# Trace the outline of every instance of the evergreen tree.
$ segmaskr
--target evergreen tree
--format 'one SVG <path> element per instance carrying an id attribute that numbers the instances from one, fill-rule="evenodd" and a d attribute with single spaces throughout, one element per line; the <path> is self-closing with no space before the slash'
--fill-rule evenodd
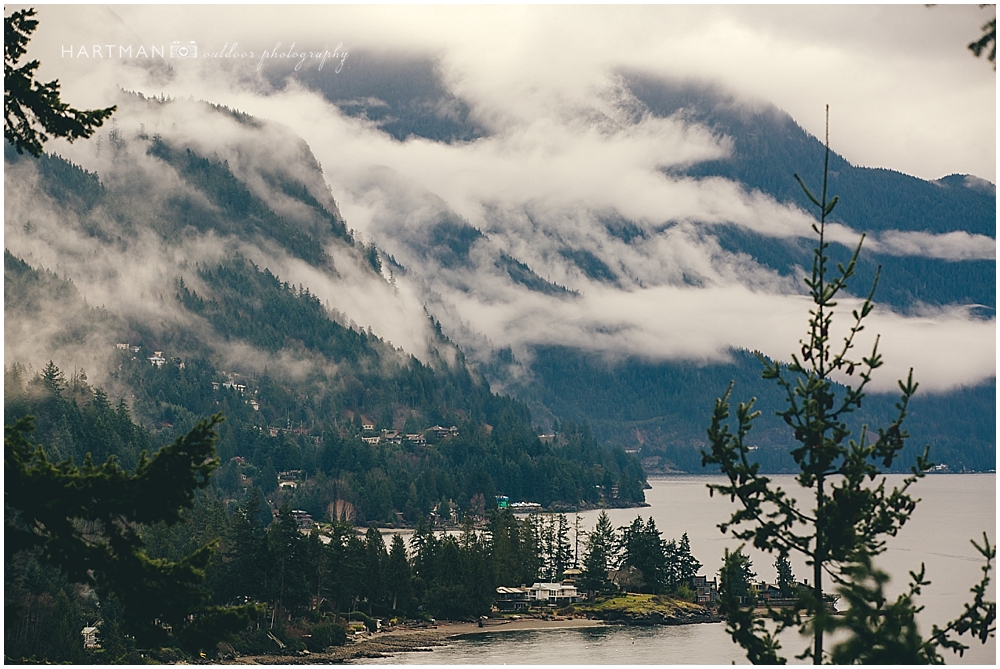
<path id="1" fill-rule="evenodd" d="M 426 582 L 433 580 L 436 575 L 436 559 L 439 546 L 439 542 L 430 527 L 421 519 L 411 539 L 411 550 L 413 554 L 413 566 L 414 574 Z"/>
<path id="2" fill-rule="evenodd" d="M 75 599 L 68 596 L 65 590 L 59 590 L 56 597 L 54 611 L 54 618 L 46 633 L 49 638 L 49 650 L 46 657 L 54 662 L 76 664 L 82 663 L 83 653 L 80 632 L 82 625 Z"/>
<path id="3" fill-rule="evenodd" d="M 133 664 L 130 654 L 133 650 L 134 643 L 124 634 L 122 620 L 122 608 L 113 596 L 100 604 L 101 618 L 97 633 L 97 641 L 101 648 L 100 661 L 105 664 Z"/>
<path id="4" fill-rule="evenodd" d="M 662 538 L 651 516 L 644 524 L 638 516 L 632 523 L 621 530 L 621 558 L 623 566 L 635 568 L 642 574 L 642 591 L 660 593 L 666 587 L 667 571 L 666 542 Z"/>
<path id="5" fill-rule="evenodd" d="M 330 600 L 331 607 L 335 614 L 345 608 L 350 609 L 361 577 L 361 563 L 357 556 L 352 539 L 357 542 L 353 527 L 347 523 L 340 521 L 333 523 L 328 534 L 330 541 L 324 546 L 325 562 L 329 569 L 330 577 L 325 580 L 321 591 L 323 596 Z"/>
<path id="6" fill-rule="evenodd" d="M 260 518 L 263 503 L 259 489 L 253 488 L 245 499 L 231 515 L 225 535 L 221 552 L 222 574 L 219 580 L 216 594 L 223 601 L 235 601 L 241 598 L 259 602 L 269 602 L 270 594 L 268 581 L 269 571 L 268 561 L 270 557 L 266 529 Z"/>
<path id="7" fill-rule="evenodd" d="M 556 557 L 556 535 L 553 517 L 550 515 L 542 521 L 539 531 L 543 555 L 543 577 L 546 582 L 551 582 L 555 579 Z"/>
<path id="8" fill-rule="evenodd" d="M 981 37 L 968 45 L 969 50 L 978 58 L 985 52 L 987 55 L 987 59 L 996 69 L 996 19 L 995 17 L 981 27 L 983 33 Z"/>
<path id="9" fill-rule="evenodd" d="M 377 527 L 368 527 L 365 538 L 365 567 L 362 585 L 364 599 L 368 599 L 368 611 L 371 615 L 373 604 L 381 604 L 386 594 L 386 566 L 388 558 L 383 538 Z"/>
<path id="10" fill-rule="evenodd" d="M 102 600 L 114 595 L 125 609 L 124 629 L 145 647 L 158 647 L 168 643 L 194 650 L 213 647 L 219 639 L 246 626 L 255 607 L 220 608 L 207 606 L 208 595 L 199 587 L 214 546 L 209 543 L 178 561 L 153 560 L 146 554 L 139 526 L 160 522 L 172 525 L 182 521 L 181 511 L 193 506 L 194 490 L 205 487 L 218 462 L 214 457 L 215 427 L 222 417 L 216 416 L 197 425 L 190 433 L 161 450 L 151 459 L 141 454 L 134 473 L 125 472 L 113 458 L 97 467 L 88 457 L 80 468 L 67 461 L 57 465 L 50 462 L 44 449 L 29 442 L 24 434 L 32 428 L 31 419 L 23 419 L 5 429 L 5 554 L 8 565 L 19 551 L 36 551 L 39 561 L 55 566 L 72 581 L 93 587 Z"/>
<path id="11" fill-rule="evenodd" d="M 34 60 L 18 67 L 18 62 L 25 53 L 31 35 L 37 27 L 38 21 L 30 18 L 36 14 L 33 9 L 15 11 L 4 20 L 4 79 L 5 91 L 4 100 L 5 116 L 4 137 L 20 154 L 25 151 L 36 157 L 42 154 L 42 145 L 52 136 L 65 138 L 71 142 L 78 138 L 87 138 L 115 111 L 115 107 L 87 111 L 72 108 L 60 99 L 58 81 L 54 80 L 43 84 L 33 78 L 40 61 Z"/>
<path id="12" fill-rule="evenodd" d="M 794 575 L 791 564 L 786 554 L 779 554 L 775 561 L 774 565 L 777 575 L 777 585 L 781 592 L 782 598 L 789 598 L 794 596 L 797 589 Z"/>
<path id="13" fill-rule="evenodd" d="M 571 568 L 573 555 L 572 546 L 569 540 L 569 525 L 565 514 L 560 513 L 555 519 L 553 528 L 554 540 L 553 563 L 551 572 L 553 581 L 557 581 L 561 580 L 566 569 Z"/>
<path id="14" fill-rule="evenodd" d="M 277 611 L 276 618 L 280 627 L 287 615 L 303 609 L 308 605 L 311 593 L 308 580 L 309 571 L 305 558 L 305 541 L 298 529 L 298 525 L 287 504 L 282 507 L 267 531 L 268 565 L 270 574 L 268 578 L 270 597 Z"/>
<path id="15" fill-rule="evenodd" d="M 410 608 L 410 601 L 412 597 L 411 580 L 411 570 L 406 554 L 406 549 L 402 537 L 398 534 L 394 534 L 392 540 L 386 567 L 386 583 L 391 601 L 391 607 L 393 611 L 400 610 L 406 613 Z"/>
<path id="16" fill-rule="evenodd" d="M 524 571 L 519 559 L 520 555 L 520 540 L 519 525 L 517 520 L 509 509 L 505 509 L 491 513 L 489 525 L 489 532 L 495 581 L 500 585 L 507 586 L 515 586 L 523 582 L 522 575 Z"/>
<path id="17" fill-rule="evenodd" d="M 518 562 L 522 570 L 522 577 L 521 582 L 525 584 L 531 584 L 542 577 L 543 561 L 543 551 L 540 528 L 541 522 L 537 514 L 532 514 L 520 521 L 519 536 Z"/>
<path id="18" fill-rule="evenodd" d="M 987 560 L 983 581 L 975 587 L 976 598 L 959 617 L 942 630 L 935 627 L 929 640 L 917 636 L 912 598 L 923 584 L 922 573 L 915 574 L 908 594 L 890 604 L 882 591 L 885 575 L 873 567 L 873 558 L 885 550 L 885 536 L 894 535 L 910 516 L 917 502 L 907 491 L 931 466 L 925 449 L 900 487 L 888 490 L 879 468 L 890 468 L 902 450 L 908 434 L 902 426 L 917 385 L 910 376 L 899 384 L 901 396 L 893 422 L 871 434 L 864 426 L 855 441 L 845 420 L 861 405 L 873 372 L 882 364 L 877 337 L 870 356 L 857 357 L 853 352 L 855 338 L 872 309 L 877 276 L 868 296 L 852 314 L 852 322 L 841 345 L 833 343 L 831 331 L 838 296 L 846 290 L 857 264 L 863 237 L 848 261 L 831 272 L 825 223 L 839 198 L 828 198 L 829 144 L 827 137 L 822 189 L 818 198 L 795 176 L 820 215 L 813 228 L 818 237 L 810 275 L 806 280 L 812 304 L 806 337 L 788 365 L 763 360 L 763 378 L 773 380 L 785 395 L 786 407 L 778 412 L 800 444 L 789 452 L 801 470 L 795 481 L 813 496 L 813 509 L 802 510 L 796 500 L 759 473 L 760 464 L 751 462 L 746 437 L 759 413 L 753 410 L 754 400 L 737 405 L 735 435 L 728 424 L 732 386 L 716 404 L 708 434 L 711 451 L 703 453 L 703 463 L 719 465 L 729 484 L 709 485 L 710 490 L 730 497 L 742 506 L 721 528 L 761 549 L 782 554 L 795 551 L 806 556 L 813 568 L 813 586 L 799 590 L 797 607 L 769 613 L 778 623 L 777 632 L 794 625 L 814 639 L 803 655 L 818 664 L 828 659 L 843 662 L 875 657 L 901 663 L 940 661 L 937 648 L 964 649 L 954 636 L 969 632 L 986 641 L 995 620 L 996 605 L 983 599 L 995 551 L 986 540 L 979 550 Z M 779 662 L 777 637 L 731 596 L 723 598 L 722 606 L 732 638 L 743 646 L 752 662 Z M 829 593 L 823 588 L 826 573 L 851 609 L 839 619 L 830 614 Z M 826 635 L 835 629 L 846 633 L 831 653 L 823 647 Z M 838 372 L 857 381 L 839 391 L 830 377 Z M 862 654 L 873 647 L 879 649 L 877 656 Z"/>
<path id="19" fill-rule="evenodd" d="M 696 576 L 702 565 L 692 554 L 688 535 L 685 531 L 679 542 L 677 552 L 679 582 L 686 583 L 695 576 Z"/>
<path id="20" fill-rule="evenodd" d="M 740 604 L 753 604 L 749 600 L 751 596 L 751 585 L 756 574 L 752 569 L 752 560 L 743 552 L 742 547 L 731 553 L 726 548 L 723 559 L 723 566 L 719 574 L 722 591 L 721 596 L 727 600 L 734 600 Z"/>
<path id="21" fill-rule="evenodd" d="M 616 564 L 616 555 L 617 537 L 606 511 L 602 510 L 599 515 L 593 531 L 587 536 L 586 549 L 580 583 L 581 590 L 592 592 L 606 592 L 612 588 L 609 578 L 609 572 Z"/>

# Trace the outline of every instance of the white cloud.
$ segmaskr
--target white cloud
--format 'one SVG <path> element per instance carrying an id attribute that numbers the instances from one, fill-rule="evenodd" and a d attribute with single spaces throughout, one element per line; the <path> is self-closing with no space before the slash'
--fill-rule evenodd
<path id="1" fill-rule="evenodd" d="M 996 260 L 996 243 L 994 238 L 959 231 L 941 234 L 920 232 L 888 231 L 881 234 L 872 246 L 872 250 L 892 255 L 929 257 L 955 261 L 968 260 Z"/>
<path id="2" fill-rule="evenodd" d="M 334 257 L 339 280 L 269 249 L 249 249 L 249 255 L 293 283 L 302 283 L 350 318 L 420 355 L 426 332 L 411 332 L 426 301 L 471 346 L 559 342 L 606 353 L 718 359 L 729 346 L 751 347 L 781 358 L 794 349 L 807 312 L 794 286 L 743 256 L 727 255 L 704 230 L 704 223 L 732 223 L 778 239 L 811 236 L 809 215 L 722 179 L 692 180 L 669 176 L 660 169 L 718 157 L 730 149 L 726 140 L 676 118 L 659 119 L 637 113 L 614 73 L 628 67 L 658 75 L 708 80 L 788 110 L 806 128 L 819 135 L 826 101 L 833 104 L 833 147 L 853 162 L 888 167 L 931 179 L 950 172 L 971 172 L 995 180 L 995 76 L 965 51 L 983 17 L 972 8 L 874 7 L 395 7 L 119 7 L 40 9 L 41 26 L 30 55 L 43 60 L 43 77 L 60 76 L 68 99 L 80 106 L 102 106 L 120 87 L 221 103 L 288 126 L 256 135 L 223 116 L 165 110 L 157 115 L 120 114 L 123 124 L 142 122 L 225 159 L 252 185 L 268 163 L 313 180 L 292 137 L 303 136 L 317 157 L 347 223 L 386 249 L 412 271 L 392 287 L 361 272 L 356 258 Z M 205 51 L 232 42 L 257 51 L 279 41 L 311 49 L 335 45 L 433 58 L 446 85 L 491 133 L 478 141 L 448 145 L 421 139 L 396 142 L 367 121 L 346 117 L 327 101 L 293 82 L 275 93 L 248 62 L 170 61 L 170 70 L 125 65 L 109 60 L 57 58 L 63 43 L 166 43 L 193 40 Z M 995 324 L 952 311 L 914 319 L 878 312 L 867 330 L 882 331 L 892 365 L 914 365 L 925 384 L 941 389 L 993 376 Z M 471 254 L 475 272 L 442 268 L 414 253 L 412 241 L 445 216 L 463 219 L 490 236 Z M 994 241 L 963 233 L 940 235 L 889 232 L 872 241 L 882 252 L 953 259 L 995 258 Z M 528 264 L 544 278 L 579 291 L 578 298 L 550 298 L 513 285 L 491 262 L 501 249 Z M 559 253 L 563 245 L 592 252 L 617 276 L 619 288 L 592 281 Z M 618 214 L 639 223 L 646 237 L 628 245 L 607 232 L 603 214 Z M 86 143 L 59 150 L 97 169 Z M 858 233 L 834 224 L 827 238 L 853 246 Z M 297 215 L 288 203 L 270 198 L 273 207 Z"/>

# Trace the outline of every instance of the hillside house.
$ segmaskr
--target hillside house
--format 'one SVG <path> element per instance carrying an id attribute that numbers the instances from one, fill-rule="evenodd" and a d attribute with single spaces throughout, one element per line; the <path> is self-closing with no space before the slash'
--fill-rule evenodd
<path id="1" fill-rule="evenodd" d="M 436 425 L 429 429 L 434 432 L 435 436 L 439 439 L 458 436 L 459 432 L 457 427 L 454 425 L 448 428 Z"/>
<path id="2" fill-rule="evenodd" d="M 314 525 L 314 522 L 310 514 L 302 510 L 292 510 L 291 513 L 297 524 L 300 531 L 311 531 Z"/>
<path id="3" fill-rule="evenodd" d="M 161 354 L 162 353 L 158 351 L 148 358 L 152 365 L 158 368 L 162 367 L 166 360 Z"/>
<path id="4" fill-rule="evenodd" d="M 372 445 L 376 445 L 381 441 L 381 437 L 377 435 L 375 436 L 362 436 L 361 439 L 363 442 Z"/>
<path id="5" fill-rule="evenodd" d="M 83 645 L 85 649 L 97 649 L 101 648 L 97 638 L 99 627 L 102 621 L 99 621 L 92 626 L 86 626 L 82 628 L 81 633 L 83 640 Z"/>

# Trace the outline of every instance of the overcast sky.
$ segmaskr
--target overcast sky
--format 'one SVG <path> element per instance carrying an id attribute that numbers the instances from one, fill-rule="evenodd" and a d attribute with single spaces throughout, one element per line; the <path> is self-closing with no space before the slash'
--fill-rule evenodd
<path id="1" fill-rule="evenodd" d="M 702 78 L 718 82 L 737 92 L 776 104 L 812 133 L 822 136 L 824 104 L 833 106 L 833 147 L 855 164 L 890 168 L 931 180 L 952 173 L 971 173 L 995 182 L 995 72 L 983 59 L 974 59 L 966 48 L 995 10 L 972 5 L 902 6 L 450 6 L 427 8 L 403 6 L 272 7 L 268 6 L 43 6 L 38 8 L 41 24 L 29 54 L 43 61 L 42 76 L 58 76 L 74 102 L 98 105 L 104 92 L 86 75 L 94 71 L 96 59 L 66 58 L 64 48 L 96 45 L 167 45 L 195 41 L 202 56 L 234 44 L 257 55 L 279 43 L 301 49 L 381 50 L 437 57 L 449 86 L 463 98 L 496 114 L 537 115 L 589 95 L 613 67 L 631 66 L 653 73 Z M 108 85 L 140 86 L 147 92 L 156 86 L 134 69 L 106 74 Z M 185 85 L 177 78 L 168 89 L 180 95 Z M 179 69 L 195 66 L 175 60 L 170 64 Z M 235 87 L 249 83 L 229 81 Z"/>
<path id="2" fill-rule="evenodd" d="M 659 168 L 715 158 L 727 152 L 726 140 L 676 118 L 628 117 L 629 98 L 614 76 L 621 69 L 714 83 L 746 99 L 776 104 L 814 135 L 823 136 L 824 104 L 832 106 L 831 146 L 854 164 L 889 168 L 930 180 L 960 172 L 995 181 L 995 72 L 966 49 L 994 11 L 973 6 L 625 6 L 495 6 L 171 7 L 117 6 L 41 6 L 29 56 L 41 60 L 41 79 L 60 78 L 67 100 L 80 107 L 101 107 L 120 99 L 120 89 L 214 102 L 282 123 L 308 142 L 349 225 L 415 271 L 397 283 L 399 308 L 418 315 L 429 299 L 449 334 L 468 347 L 482 337 L 489 347 L 567 343 L 594 352 L 720 360 L 731 345 L 786 358 L 801 335 L 807 306 L 786 281 L 743 257 L 724 252 L 699 224 L 726 221 L 774 237 L 810 236 L 807 214 L 721 179 L 698 182 L 665 176 Z M 335 78 L 354 52 L 433 60 L 443 88 L 462 101 L 488 136 L 475 142 L 448 144 L 419 139 L 398 142 L 370 123 L 346 116 L 317 93 L 294 81 L 277 91 L 256 70 L 264 54 L 305 51 L 300 68 L 319 70 L 321 61 L 311 53 L 330 53 L 318 74 Z M 879 332 L 890 363 L 878 387 L 891 390 L 913 365 L 924 388 L 944 390 L 995 376 L 995 320 L 972 319 L 966 310 L 945 308 L 905 318 L 884 309 L 875 314 L 869 333 Z M 475 272 L 418 274 L 422 261 L 406 244 L 443 216 L 456 216 L 488 234 L 491 246 L 474 248 Z M 306 274 L 296 263 L 273 259 L 284 278 L 304 282 L 348 317 L 416 353 L 422 336 L 377 299 L 350 299 L 340 284 Z M 129 134 L 144 120 L 210 154 L 228 155 L 247 128 L 195 116 L 187 107 L 157 119 L 130 116 L 123 106 L 115 118 Z M 981 236 L 888 232 L 868 242 L 892 253 L 950 259 L 995 257 L 995 241 Z M 579 291 L 580 298 L 567 301 L 528 291 L 495 274 L 496 252 L 508 253 L 551 280 Z M 614 289 L 588 281 L 558 254 L 564 244 L 592 253 L 633 283 Z M 641 244 L 612 240 L 594 215 L 609 210 L 647 227 L 649 240 Z M 54 142 L 51 147 L 90 169 L 101 170 L 91 147 Z M 857 232 L 837 227 L 830 237 L 853 245 Z M 170 57 L 171 45 L 197 51 L 199 58 Z M 263 148 L 255 161 L 280 160 L 278 152 Z"/>

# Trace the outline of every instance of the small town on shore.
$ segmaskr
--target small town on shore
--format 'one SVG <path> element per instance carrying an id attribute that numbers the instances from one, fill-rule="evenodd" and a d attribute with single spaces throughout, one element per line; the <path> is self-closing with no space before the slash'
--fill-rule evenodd
<path id="1" fill-rule="evenodd" d="M 286 526 L 292 539 L 330 554 L 353 545 L 370 562 L 352 570 L 363 582 L 374 576 L 382 580 L 381 591 L 367 582 L 342 605 L 329 585 L 304 599 L 295 609 L 280 597 L 259 617 L 257 642 L 220 643 L 214 656 L 204 656 L 203 661 L 267 663 L 322 663 L 384 657 L 393 653 L 428 650 L 462 634 L 611 625 L 678 625 L 721 622 L 719 575 L 708 576 L 691 553 L 686 534 L 678 541 L 662 539 L 652 519 L 637 518 L 631 525 L 614 530 L 603 511 L 593 531 L 577 533 L 586 539 L 582 551 L 569 542 L 569 520 L 563 513 L 539 513 L 542 505 L 532 502 L 511 502 L 507 496 L 496 496 L 496 508 L 474 522 L 468 517 L 462 526 L 433 514 L 416 529 L 356 528 L 346 523 L 316 522 L 307 512 L 282 506 L 271 528 Z M 461 583 L 468 563 L 455 565 L 449 603 L 425 596 L 432 605 L 412 607 L 414 590 L 407 590 L 425 579 L 434 583 L 444 576 L 432 563 L 454 549 L 467 560 L 477 544 L 486 551 L 500 575 L 483 580 L 504 583 L 470 601 L 468 583 Z M 743 606 L 754 605 L 761 616 L 768 609 L 796 606 L 798 589 L 810 587 L 807 581 L 796 582 L 788 565 L 776 564 L 782 583 L 769 583 L 756 578 L 745 555 L 729 577 Z M 504 540 L 522 535 L 537 539 L 535 570 L 502 572 Z M 81 630 L 85 649 L 100 653 L 102 619 Z M 529 583 L 509 584 L 511 577 L 530 572 L 543 578 Z M 299 472 L 279 472 L 282 483 L 294 482 Z M 400 574 L 391 574 L 393 562 L 411 581 L 400 587 Z M 197 658 L 173 658 L 162 653 L 142 660 L 166 661 Z M 385 552 L 385 537 L 393 547 Z M 278 496 L 289 488 L 279 485 Z"/>

